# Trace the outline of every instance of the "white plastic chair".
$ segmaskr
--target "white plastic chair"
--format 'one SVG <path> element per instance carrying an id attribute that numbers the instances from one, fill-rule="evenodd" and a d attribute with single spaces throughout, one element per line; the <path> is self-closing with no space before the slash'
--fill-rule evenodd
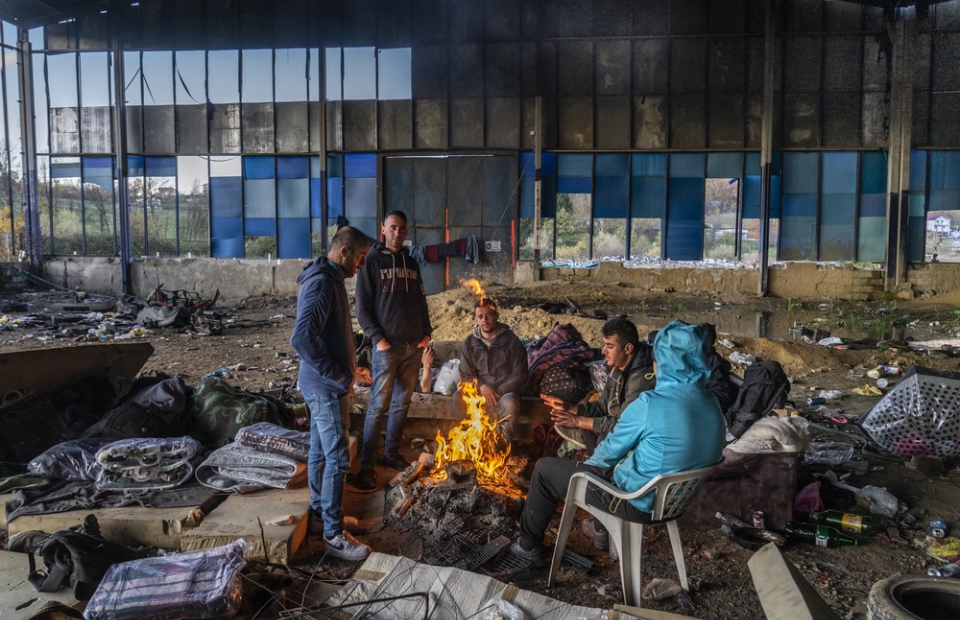
<path id="1" fill-rule="evenodd" d="M 641 607 L 641 555 L 643 524 L 626 521 L 597 507 L 588 505 L 586 499 L 588 484 L 592 484 L 625 501 L 639 498 L 654 491 L 655 495 L 650 525 L 666 524 L 668 530 L 681 584 L 684 590 L 689 589 L 681 541 L 676 519 L 680 517 L 701 484 L 716 466 L 715 464 L 705 468 L 657 476 L 636 492 L 626 493 L 613 484 L 594 475 L 585 472 L 574 474 L 570 481 L 564 509 L 562 515 L 547 586 L 552 586 L 558 574 L 564 551 L 577 508 L 582 508 L 588 512 L 608 530 L 611 550 L 615 549 L 619 555 L 625 605 Z"/>

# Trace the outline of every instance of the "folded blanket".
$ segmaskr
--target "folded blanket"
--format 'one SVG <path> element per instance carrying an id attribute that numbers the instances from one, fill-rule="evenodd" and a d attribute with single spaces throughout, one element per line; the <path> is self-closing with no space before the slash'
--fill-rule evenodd
<path id="1" fill-rule="evenodd" d="M 298 461 L 307 462 L 310 445 L 310 433 L 287 429 L 268 422 L 262 422 L 239 429 L 235 437 L 236 443 L 245 448 L 265 452 L 287 456 Z"/>
<path id="2" fill-rule="evenodd" d="M 240 493 L 245 493 L 269 487 L 282 489 L 297 483 L 305 477 L 306 465 L 286 456 L 247 449 L 233 443 L 225 446 L 212 453 L 197 469 L 196 475 L 199 482 L 212 488 Z"/>
<path id="3" fill-rule="evenodd" d="M 96 480 L 98 488 L 137 489 L 157 489 L 172 488 L 188 480 L 193 473 L 193 465 L 190 461 L 200 450 L 200 444 L 190 437 L 159 439 L 125 439 L 106 445 L 97 452 L 97 460 L 103 468 Z"/>

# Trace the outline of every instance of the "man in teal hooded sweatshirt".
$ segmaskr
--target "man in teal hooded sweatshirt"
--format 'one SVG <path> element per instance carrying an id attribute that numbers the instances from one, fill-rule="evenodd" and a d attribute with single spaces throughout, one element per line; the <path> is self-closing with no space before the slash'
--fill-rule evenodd
<path id="1" fill-rule="evenodd" d="M 557 458 L 543 458 L 536 464 L 521 521 L 520 536 L 511 548 L 512 552 L 528 559 L 535 565 L 542 561 L 541 550 L 544 535 L 560 503 L 566 496 L 570 478 L 577 472 L 587 472 L 611 481 L 626 492 L 634 492 L 659 475 L 707 467 L 719 461 L 724 444 L 725 425 L 717 401 L 705 388 L 711 370 L 704 353 L 708 337 L 703 327 L 674 321 L 659 331 L 654 344 L 654 353 L 657 381 L 655 389 L 644 392 L 624 410 L 614 429 L 598 446 L 593 456 L 583 463 Z M 620 501 L 598 487 L 588 487 L 587 502 L 630 521 L 648 523 L 653 505 L 653 494 L 629 501 Z"/>

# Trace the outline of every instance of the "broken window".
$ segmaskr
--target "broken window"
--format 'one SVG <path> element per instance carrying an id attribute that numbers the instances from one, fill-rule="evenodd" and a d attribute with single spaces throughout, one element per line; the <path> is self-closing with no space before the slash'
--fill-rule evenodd
<path id="1" fill-rule="evenodd" d="M 146 221 L 147 225 L 147 255 L 164 256 L 177 256 L 177 218 L 176 199 L 177 165 L 175 157 L 149 157 L 145 157 L 145 176 L 144 180 Z"/>
<path id="2" fill-rule="evenodd" d="M 164 51 L 160 52 L 143 52 L 142 61 L 143 93 L 144 105 L 172 105 L 174 101 L 173 84 L 173 61 L 172 52 Z"/>
<path id="3" fill-rule="evenodd" d="M 278 49 L 275 53 L 275 102 L 294 102 L 307 101 L 307 49 Z"/>
<path id="4" fill-rule="evenodd" d="M 142 82 L 140 78 L 141 71 L 140 56 L 140 52 L 124 52 L 124 91 L 125 101 L 127 106 L 137 106 L 142 105 Z"/>
<path id="5" fill-rule="evenodd" d="M 206 99 L 205 87 L 206 75 L 206 57 L 204 51 L 177 51 L 174 60 L 175 66 L 174 73 L 176 101 L 178 105 L 204 104 Z"/>
<path id="6" fill-rule="evenodd" d="M 112 157 L 82 157 L 82 163 L 84 226 L 86 254 L 112 255 L 116 253 L 116 238 L 115 234 L 116 216 L 114 194 L 114 165 Z"/>
<path id="7" fill-rule="evenodd" d="M 83 253 L 83 216 L 81 186 L 81 170 L 79 157 L 51 158 L 50 169 L 50 190 L 52 210 L 53 254 L 76 254 Z"/>
<path id="8" fill-rule="evenodd" d="M 708 178 L 705 182 L 704 213 L 704 243 L 703 258 L 711 259 L 737 260 L 739 230 L 737 221 L 739 198 L 739 178 Z"/>
<path id="9" fill-rule="evenodd" d="M 34 122 L 37 153 L 49 153 L 49 115 L 48 100 L 45 90 L 45 59 L 43 53 L 33 53 L 34 94 L 35 115 Z M 17 74 L 13 72 L 15 80 Z"/>
<path id="10" fill-rule="evenodd" d="M 207 158 L 195 156 L 194 157 L 182 156 L 177 158 L 178 196 L 180 251 L 181 256 L 210 256 L 209 232 L 210 214 L 209 178 Z"/>

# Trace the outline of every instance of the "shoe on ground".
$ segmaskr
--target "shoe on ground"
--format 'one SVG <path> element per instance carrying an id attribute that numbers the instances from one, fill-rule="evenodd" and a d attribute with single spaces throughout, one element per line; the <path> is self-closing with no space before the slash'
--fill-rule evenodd
<path id="1" fill-rule="evenodd" d="M 512 543 L 508 551 L 515 556 L 530 562 L 530 568 L 542 568 L 545 564 L 542 547 L 539 546 L 534 549 L 529 551 L 524 549 L 519 539 Z"/>
<path id="2" fill-rule="evenodd" d="M 410 465 L 403 457 L 396 455 L 397 456 L 389 457 L 384 456 L 376 458 L 376 463 L 381 466 L 393 469 L 399 471 L 405 471 Z"/>
<path id="3" fill-rule="evenodd" d="M 350 533 L 344 531 L 332 538 L 324 537 L 327 555 L 345 560 L 356 561 L 364 560 L 371 554 L 371 548 L 367 545 L 356 540 Z"/>
<path id="4" fill-rule="evenodd" d="M 362 469 L 356 476 L 352 478 L 352 485 L 359 489 L 368 491 L 376 489 L 377 485 L 377 478 L 376 471 L 371 468 L 367 469 Z"/>
<path id="5" fill-rule="evenodd" d="M 558 435 L 575 446 L 579 450 L 587 449 L 584 441 L 583 430 L 579 428 L 555 426 L 555 430 Z"/>
<path id="6" fill-rule="evenodd" d="M 609 551 L 609 533 L 601 524 L 591 517 L 584 520 L 582 524 L 582 532 L 591 539 L 598 549 L 605 552 Z"/>

